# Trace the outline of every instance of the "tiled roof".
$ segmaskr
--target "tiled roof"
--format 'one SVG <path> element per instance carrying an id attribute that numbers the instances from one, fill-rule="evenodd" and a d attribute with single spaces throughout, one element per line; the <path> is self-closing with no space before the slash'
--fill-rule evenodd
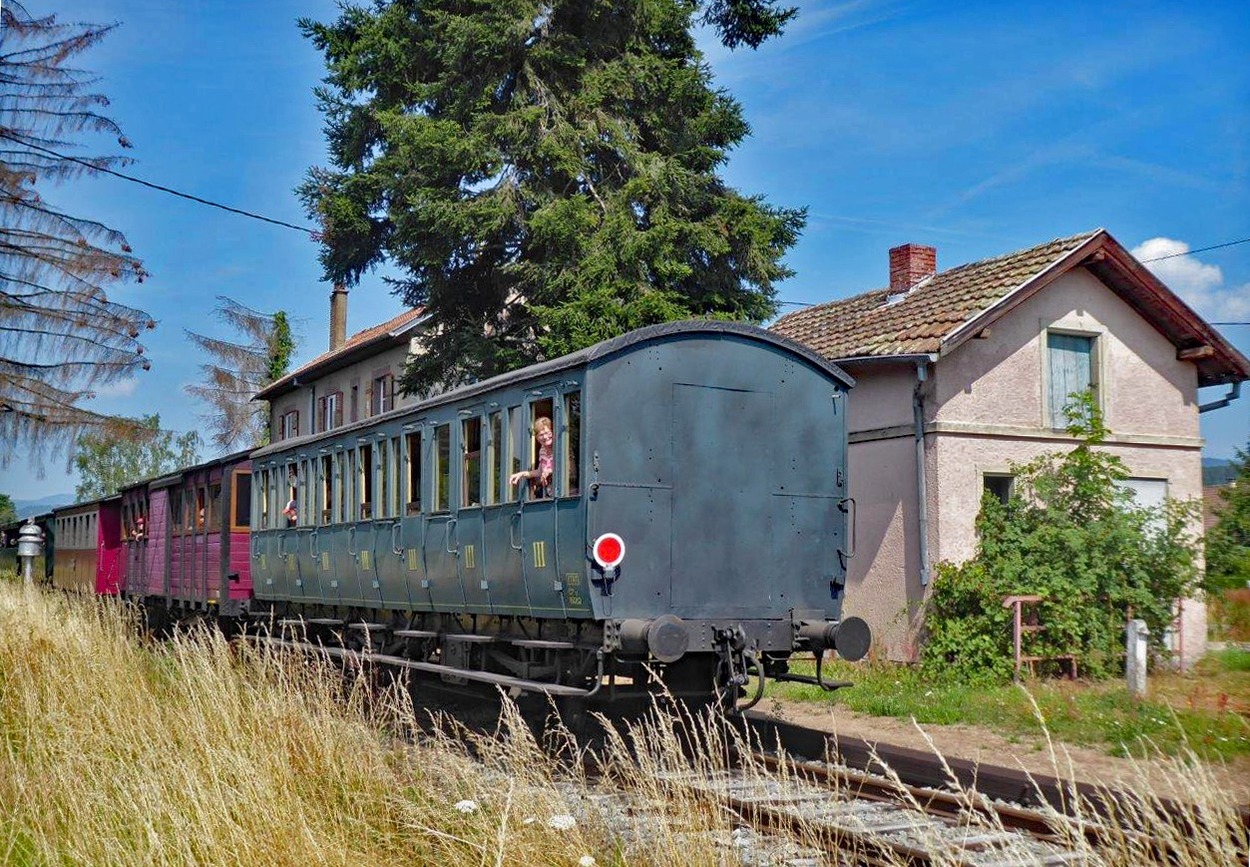
<path id="1" fill-rule="evenodd" d="M 359 331 L 347 338 L 344 344 L 336 349 L 325 352 L 283 377 L 266 386 L 257 396 L 274 394 L 283 391 L 299 376 L 309 370 L 322 367 L 336 358 L 353 352 L 368 344 L 376 342 L 390 334 L 411 325 L 424 314 L 423 308 L 416 308 L 404 312 L 381 324 Z"/>
<path id="2" fill-rule="evenodd" d="M 947 336 L 1104 230 L 1100 229 L 940 272 L 915 287 L 901 299 L 888 304 L 889 288 L 876 290 L 852 297 L 814 306 L 782 316 L 770 329 L 805 344 L 831 360 L 857 357 L 936 353 Z"/>

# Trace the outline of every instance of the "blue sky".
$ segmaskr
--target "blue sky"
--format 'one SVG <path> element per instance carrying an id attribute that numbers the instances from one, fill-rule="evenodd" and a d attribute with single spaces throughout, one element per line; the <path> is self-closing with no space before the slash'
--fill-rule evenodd
<path id="1" fill-rule="evenodd" d="M 1101 226 L 1146 257 L 1250 237 L 1250 18 L 1240 3 L 1104 3 L 1094 16 L 1087 3 L 863 2 L 803 3 L 787 34 L 756 51 L 730 52 L 709 39 L 702 41 L 717 82 L 741 102 L 754 133 L 733 155 L 723 174 L 733 186 L 779 205 L 809 207 L 808 229 L 787 259 L 798 275 L 781 285 L 779 297 L 790 302 L 821 302 L 885 285 L 888 247 L 907 242 L 933 244 L 942 269 Z M 295 28 L 297 17 L 333 18 L 336 6 L 324 0 L 267 0 L 253 4 L 151 0 L 67 0 L 54 6 L 61 19 L 122 23 L 102 44 L 80 58 L 112 101 L 110 112 L 134 144 L 131 174 L 291 223 L 308 223 L 292 192 L 309 166 L 326 162 L 320 118 L 310 91 L 325 73 L 320 57 Z M 329 287 L 321 282 L 315 246 L 305 235 L 186 202 L 115 179 L 97 177 L 60 187 L 47 196 L 72 211 L 121 229 L 154 277 L 143 284 L 122 287 L 116 297 L 150 312 L 160 323 L 147 342 L 153 370 L 92 402 L 102 411 L 135 414 L 158 409 L 167 428 L 197 428 L 199 407 L 181 389 L 197 378 L 197 360 L 185 342 L 184 329 L 211 330 L 215 295 L 227 295 L 258 308 L 291 310 L 303 339 L 297 363 L 325 350 Z M 1210 320 L 1250 321 L 1250 243 L 1158 262 L 1161 276 Z M 1250 439 L 1249 392 L 1230 407 L 1202 416 L 1208 455 L 1227 456 Z M 0 473 L 0 489 L 20 500 L 71 492 L 76 481 L 54 460 L 41 480 L 20 457 Z M 350 296 L 349 332 L 380 322 L 403 309 L 378 279 L 366 279 Z M 1250 327 L 1227 327 L 1225 336 L 1250 355 Z M 33 15 L 54 9 L 50 4 L 29 0 Z M 106 140 L 84 153 L 113 152 Z"/>

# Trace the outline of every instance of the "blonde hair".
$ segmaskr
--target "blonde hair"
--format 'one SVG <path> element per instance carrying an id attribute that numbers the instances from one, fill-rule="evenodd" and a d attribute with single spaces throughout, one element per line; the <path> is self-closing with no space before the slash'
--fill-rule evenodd
<path id="1" fill-rule="evenodd" d="M 552 431 L 552 423 L 550 419 L 546 417 L 539 417 L 533 422 L 532 431 L 536 436 L 541 430 Z"/>

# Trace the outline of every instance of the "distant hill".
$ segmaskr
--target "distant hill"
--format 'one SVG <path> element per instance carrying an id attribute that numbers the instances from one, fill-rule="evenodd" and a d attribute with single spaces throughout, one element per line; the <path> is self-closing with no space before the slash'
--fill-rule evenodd
<path id="1" fill-rule="evenodd" d="M 1203 486 L 1228 484 L 1235 478 L 1237 474 L 1235 465 L 1229 459 L 1209 458 L 1203 458 L 1202 462 L 1203 470 Z"/>
<path id="2" fill-rule="evenodd" d="M 36 500 L 23 500 L 15 499 L 14 504 L 20 518 L 41 514 L 47 512 L 56 507 L 71 504 L 75 501 L 74 495 L 70 493 L 50 495 Z"/>

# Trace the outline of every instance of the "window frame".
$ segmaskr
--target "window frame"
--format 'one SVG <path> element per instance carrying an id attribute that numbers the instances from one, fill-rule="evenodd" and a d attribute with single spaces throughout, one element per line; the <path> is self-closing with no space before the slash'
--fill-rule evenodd
<path id="1" fill-rule="evenodd" d="M 1052 399 L 1053 361 L 1050 339 L 1052 335 L 1085 339 L 1089 341 L 1089 387 L 1092 391 L 1095 405 L 1105 414 L 1106 389 L 1101 379 L 1105 365 L 1102 357 L 1105 343 L 1105 332 L 1075 325 L 1052 324 L 1043 326 L 1041 334 L 1042 360 L 1041 367 L 1043 428 L 1051 431 L 1066 432 L 1067 422 L 1062 418 L 1063 406 L 1055 407 Z M 1067 398 L 1065 394 L 1064 401 L 1066 406 Z"/>

